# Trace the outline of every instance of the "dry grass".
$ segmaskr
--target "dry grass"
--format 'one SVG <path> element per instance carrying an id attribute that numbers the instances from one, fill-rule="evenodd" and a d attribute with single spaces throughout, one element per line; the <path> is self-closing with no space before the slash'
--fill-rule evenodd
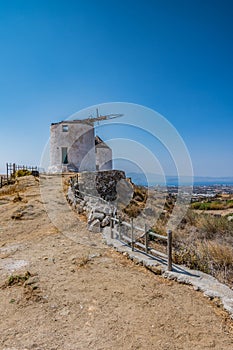
<path id="1" fill-rule="evenodd" d="M 136 218 L 141 212 L 144 209 L 146 202 L 148 196 L 147 189 L 143 187 L 134 185 L 134 191 L 132 200 L 130 202 L 126 208 L 124 208 L 123 213 L 127 215 L 130 218 Z"/>
<path id="2" fill-rule="evenodd" d="M 1 188 L 0 191 L 0 196 L 3 196 L 15 194 L 18 192 L 18 187 L 16 183 L 15 184 L 9 185 L 7 185 Z"/>
<path id="3" fill-rule="evenodd" d="M 9 277 L 2 287 L 3 288 L 10 287 L 14 285 L 22 285 L 31 277 L 31 273 L 28 271 L 27 270 L 24 274 L 14 275 L 10 275 Z"/>
<path id="4" fill-rule="evenodd" d="M 209 215 L 199 215 L 189 211 L 185 219 L 186 224 L 181 226 L 174 234 L 173 240 L 174 242 L 174 252 L 173 257 L 175 263 L 184 264 L 191 268 L 197 269 L 211 274 L 219 279 L 219 280 L 232 286 L 233 268 L 233 222 L 227 220 L 227 217 L 216 217 Z"/>
<path id="5" fill-rule="evenodd" d="M 29 175 L 31 176 L 27 176 L 16 178 L 14 183 L 9 185 L 6 185 L 1 188 L 0 189 L 0 197 L 4 196 L 11 195 L 15 194 L 16 195 L 20 192 L 24 192 L 28 189 L 27 188 L 31 186 L 37 182 L 39 182 L 39 179 L 34 177 L 35 176 Z"/>
<path id="6" fill-rule="evenodd" d="M 227 267 L 231 268 L 233 265 L 233 249 L 232 247 L 220 242 L 214 241 L 209 241 L 211 242 L 207 242 L 207 253 L 211 259 L 212 263 L 218 267 L 218 268 Z"/>
<path id="7" fill-rule="evenodd" d="M 17 301 L 17 303 L 19 302 L 23 302 L 24 304 L 24 301 L 28 302 L 29 300 L 32 301 L 38 302 L 42 300 L 41 291 L 38 285 L 39 279 L 36 275 L 33 274 L 28 271 L 27 270 L 24 274 L 14 275 L 10 275 L 3 285 L 0 287 L 3 289 L 16 286 L 17 287 L 21 287 L 23 288 L 22 299 Z M 15 299 L 11 299 L 9 303 L 15 303 L 16 301 Z"/>
<path id="8" fill-rule="evenodd" d="M 233 224 L 224 217 L 215 217 L 211 215 L 199 215 L 196 219 L 196 227 L 200 229 L 200 231 L 204 234 L 206 238 L 212 238 L 216 236 L 216 235 L 220 235 L 233 234 Z"/>
<path id="9" fill-rule="evenodd" d="M 233 286 L 233 221 L 229 221 L 227 217 L 218 217 L 208 214 L 199 214 L 190 208 L 183 219 L 177 230 L 173 232 L 173 259 L 174 263 L 185 265 L 192 269 L 196 269 L 213 275 L 223 282 Z M 138 187 L 135 191 L 133 198 L 128 207 L 124 210 L 127 215 L 131 217 L 135 217 L 140 213 L 147 198 L 144 192 Z M 170 210 L 174 204 L 174 200 L 171 196 L 167 196 L 164 206 L 167 210 L 167 215 L 161 216 L 152 230 L 161 235 L 166 235 L 166 223 L 168 219 Z M 163 251 L 166 247 L 166 242 L 155 240 L 151 235 L 149 244 L 156 249 Z M 229 205 L 229 200 L 227 204 Z"/>
<path id="10" fill-rule="evenodd" d="M 167 234 L 165 227 L 162 221 L 163 220 L 158 220 L 156 223 L 156 225 L 152 227 L 152 230 L 157 233 L 163 236 L 166 236 Z"/>
<path id="11" fill-rule="evenodd" d="M 173 232 L 173 259 L 174 263 L 185 265 L 192 269 L 196 269 L 211 274 L 223 282 L 233 287 L 233 221 L 229 221 L 227 217 L 218 217 L 208 214 L 199 214 L 194 211 L 196 210 L 189 209 L 186 215 L 183 219 L 177 230 Z M 166 226 L 167 218 L 160 218 L 152 229 L 156 232 L 162 235 L 166 235 Z M 161 249 L 157 246 L 158 251 L 164 248 L 164 242 L 156 241 L 156 246 L 160 245 Z"/>
<path id="12" fill-rule="evenodd" d="M 78 267 L 79 268 L 85 267 L 91 260 L 90 256 L 89 258 L 89 253 L 88 255 L 84 255 L 78 258 L 74 258 L 72 261 L 72 263 Z"/>

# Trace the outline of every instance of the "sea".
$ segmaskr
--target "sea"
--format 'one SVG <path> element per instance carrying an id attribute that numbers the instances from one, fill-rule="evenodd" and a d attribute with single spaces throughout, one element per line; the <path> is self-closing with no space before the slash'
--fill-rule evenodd
<path id="1" fill-rule="evenodd" d="M 176 186 L 174 187 L 181 186 L 207 187 L 226 186 L 233 187 L 233 177 L 194 177 L 193 179 L 190 177 L 182 177 L 178 178 L 177 176 L 169 176 L 163 177 L 159 175 L 153 174 L 131 173 L 127 173 L 127 177 L 130 177 L 133 182 L 137 185 L 148 187 L 163 186 L 169 187 Z"/>

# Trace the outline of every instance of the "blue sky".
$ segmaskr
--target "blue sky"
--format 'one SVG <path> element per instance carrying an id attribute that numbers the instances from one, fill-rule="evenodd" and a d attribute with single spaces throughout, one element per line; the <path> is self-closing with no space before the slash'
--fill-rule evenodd
<path id="1" fill-rule="evenodd" d="M 9 161 L 28 164 L 38 164 L 44 147 L 49 137 L 49 123 L 65 119 L 79 110 L 95 104 L 113 101 L 131 102 L 144 105 L 157 111 L 169 120 L 178 131 L 186 143 L 192 159 L 195 175 L 204 176 L 233 176 L 233 163 L 232 159 L 233 141 L 232 133 L 233 129 L 233 1 L 190 0 L 98 1 L 75 1 L 14 0 L 0 2 L 0 43 L 1 47 L 0 64 L 0 171 L 3 171 L 5 162 Z"/>

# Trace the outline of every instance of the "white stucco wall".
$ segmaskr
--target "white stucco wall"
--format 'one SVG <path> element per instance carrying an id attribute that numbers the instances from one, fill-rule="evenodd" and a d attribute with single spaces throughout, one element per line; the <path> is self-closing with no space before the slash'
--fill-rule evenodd
<path id="1" fill-rule="evenodd" d="M 96 169 L 99 170 L 112 170 L 112 151 L 110 148 L 106 147 L 98 146 L 97 144 L 96 149 Z"/>
<path id="2" fill-rule="evenodd" d="M 68 166 L 72 167 L 73 165 L 77 170 L 86 171 L 96 171 L 95 141 L 94 134 L 94 129 L 93 125 L 86 124 L 79 121 L 66 121 L 56 124 L 52 124 L 50 130 L 50 167 L 56 169 L 54 168 L 62 169 L 62 148 L 67 146 L 68 152 Z M 68 125 L 68 131 L 63 131 L 63 126 Z"/>

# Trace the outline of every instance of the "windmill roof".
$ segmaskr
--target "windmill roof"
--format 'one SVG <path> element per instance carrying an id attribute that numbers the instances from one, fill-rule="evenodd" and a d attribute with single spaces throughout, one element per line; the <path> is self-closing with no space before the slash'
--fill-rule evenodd
<path id="1" fill-rule="evenodd" d="M 98 136 L 96 136 L 95 139 L 95 145 L 96 147 L 105 148 L 109 148 L 110 150 L 110 147 Z"/>

